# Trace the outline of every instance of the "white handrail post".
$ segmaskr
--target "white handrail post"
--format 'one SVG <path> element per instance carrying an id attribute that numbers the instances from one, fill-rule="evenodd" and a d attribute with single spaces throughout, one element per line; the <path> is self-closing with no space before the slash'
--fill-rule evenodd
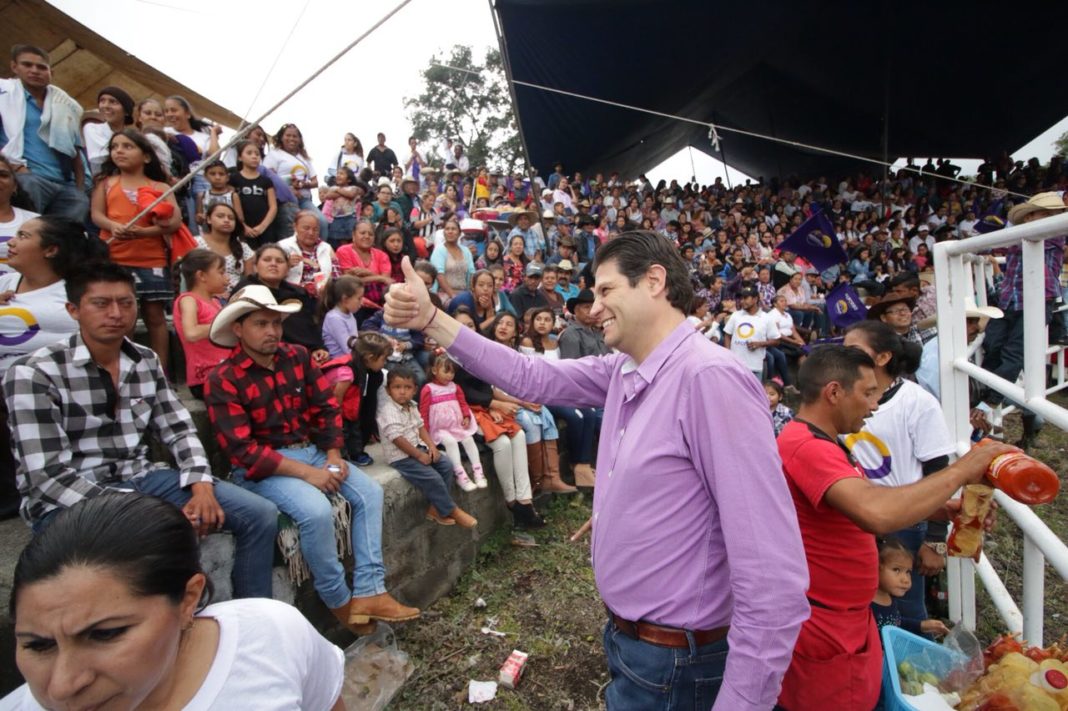
<path id="1" fill-rule="evenodd" d="M 1023 637 L 1030 645 L 1043 647 L 1045 557 L 1036 543 L 1025 533 L 1023 543 L 1023 562 L 1022 579 L 1023 601 Z"/>
<path id="2" fill-rule="evenodd" d="M 1024 240 L 1021 245 L 1022 261 L 1024 320 L 1024 357 L 1023 380 L 1025 399 L 1029 401 L 1038 398 L 1044 398 L 1046 377 L 1045 365 L 1047 344 L 1045 314 L 1045 277 L 1044 262 L 1045 242 L 1037 240 Z M 1018 403 L 1022 406 L 1027 403 Z"/>

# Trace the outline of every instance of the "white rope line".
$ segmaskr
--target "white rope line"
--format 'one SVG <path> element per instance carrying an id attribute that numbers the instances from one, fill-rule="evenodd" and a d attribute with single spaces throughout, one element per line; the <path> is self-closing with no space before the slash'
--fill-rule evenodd
<path id="1" fill-rule="evenodd" d="M 523 81 L 512 78 L 512 83 L 517 85 L 610 106 L 701 126 L 709 129 L 709 139 L 716 150 L 720 141 L 718 130 L 773 142 L 796 148 L 809 150 L 877 165 L 881 167 L 892 168 L 893 164 L 877 159 L 763 134 L 654 110 Z M 995 191 L 1024 198 L 1029 196 L 1002 188 L 988 186 L 954 177 L 936 175 L 936 177 L 971 187 Z M 434 63 L 435 66 L 459 72 L 478 73 L 469 69 Z M 914 166 L 905 166 L 899 169 L 922 175 L 931 175 Z"/>
<path id="2" fill-rule="evenodd" d="M 239 130 L 229 142 L 203 161 L 199 166 L 171 187 L 127 223 L 126 228 L 131 227 L 170 195 L 188 183 L 209 164 L 220 157 L 226 151 L 242 139 L 254 126 L 259 124 L 319 76 L 411 2 L 411 0 L 402 0 L 398 5 L 294 88 L 281 99 L 265 111 L 258 118 Z"/>
<path id="3" fill-rule="evenodd" d="M 243 121 L 247 122 L 248 115 L 250 114 L 268 81 L 286 49 L 310 4 L 311 0 L 305 0 L 302 8 L 285 39 L 279 48 L 272 63 L 264 77 L 248 107 L 242 116 Z"/>

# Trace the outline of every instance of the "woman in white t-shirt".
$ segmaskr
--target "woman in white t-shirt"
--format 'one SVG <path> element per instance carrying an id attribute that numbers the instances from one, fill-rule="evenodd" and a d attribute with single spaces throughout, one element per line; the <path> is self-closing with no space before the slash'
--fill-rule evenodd
<path id="1" fill-rule="evenodd" d="M 200 566 L 197 533 L 180 509 L 158 498 L 134 493 L 106 493 L 80 502 L 56 515 L 45 530 L 31 540 L 17 563 L 12 608 L 16 640 L 16 666 L 28 682 L 0 701 L 3 711 L 37 711 L 48 708 L 171 708 L 188 710 L 233 709 L 326 711 L 343 710 L 344 654 L 322 636 L 290 605 L 267 599 L 242 599 L 205 606 L 211 597 L 210 584 Z"/>
<path id="2" fill-rule="evenodd" d="M 315 213 L 320 224 L 320 235 L 328 235 L 329 224 L 312 200 L 312 189 L 318 187 L 319 183 L 315 168 L 306 150 L 302 135 L 298 127 L 292 123 L 284 125 L 272 139 L 274 149 L 265 157 L 263 165 L 274 172 L 288 183 L 297 199 L 300 210 L 307 210 Z"/>
<path id="3" fill-rule="evenodd" d="M 38 216 L 36 212 L 32 212 L 32 204 L 28 196 L 19 189 L 16 178 L 16 168 L 4 157 L 0 155 L 0 275 L 13 271 L 8 265 L 8 244 L 14 237 L 19 227 L 28 220 Z"/>
<path id="4" fill-rule="evenodd" d="M 949 457 L 956 449 L 945 422 L 940 404 L 932 395 L 907 377 L 917 370 L 923 352 L 919 345 L 904 340 L 888 325 L 879 321 L 867 320 L 852 325 L 845 334 L 844 345 L 857 347 L 869 354 L 875 362 L 875 377 L 884 392 L 875 411 L 867 420 L 862 430 L 845 437 L 845 444 L 873 483 L 888 486 L 906 486 L 949 466 Z M 928 536 L 928 522 L 921 523 L 894 534 L 912 553 L 916 562 L 912 588 L 900 601 L 901 615 L 922 620 L 926 619 L 924 576 L 937 574 L 944 566 L 944 526 L 937 536 Z"/>
<path id="5" fill-rule="evenodd" d="M 0 277 L 0 378 L 15 359 L 70 336 L 78 330 L 77 324 L 66 311 L 65 278 L 75 269 L 92 259 L 107 259 L 107 247 L 99 240 L 86 238 L 79 225 L 55 216 L 41 216 L 29 220 L 22 224 L 8 245 L 8 265 L 14 270 Z"/>

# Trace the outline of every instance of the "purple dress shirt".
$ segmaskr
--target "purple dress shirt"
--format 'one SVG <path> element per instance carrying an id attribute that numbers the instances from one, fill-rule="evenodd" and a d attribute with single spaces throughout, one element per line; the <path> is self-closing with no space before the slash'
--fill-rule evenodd
<path id="1" fill-rule="evenodd" d="M 597 461 L 592 554 L 596 582 L 604 603 L 620 617 L 688 629 L 709 629 L 730 624 L 729 651 L 723 685 L 714 707 L 718 711 L 770 710 L 775 703 L 802 622 L 808 618 L 808 574 L 796 514 L 782 470 L 765 393 L 756 379 L 732 354 L 700 336 L 688 322 L 681 323 L 640 365 L 623 353 L 556 361 L 525 356 L 463 328 L 449 351 L 470 373 L 519 397 L 553 405 L 605 408 Z"/>

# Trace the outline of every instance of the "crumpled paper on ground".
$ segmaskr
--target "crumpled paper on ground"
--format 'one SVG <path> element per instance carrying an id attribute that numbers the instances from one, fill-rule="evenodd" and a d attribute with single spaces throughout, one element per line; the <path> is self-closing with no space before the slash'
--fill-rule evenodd
<path id="1" fill-rule="evenodd" d="M 482 681 L 470 680 L 468 698 L 468 703 L 483 703 L 491 701 L 495 698 L 498 686 L 497 682 L 491 681 Z"/>

